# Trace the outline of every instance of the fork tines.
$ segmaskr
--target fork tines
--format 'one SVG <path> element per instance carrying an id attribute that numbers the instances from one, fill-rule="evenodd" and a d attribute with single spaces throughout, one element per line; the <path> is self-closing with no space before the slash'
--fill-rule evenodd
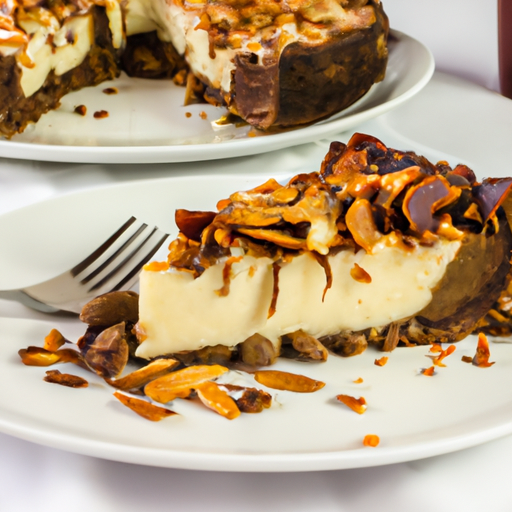
<path id="1" fill-rule="evenodd" d="M 88 288 L 88 292 L 95 292 L 99 294 L 111 291 L 130 288 L 134 283 L 142 266 L 150 260 L 162 245 L 168 236 L 156 227 L 150 228 L 146 223 L 142 223 L 133 216 L 125 223 L 95 251 L 71 270 L 72 276 L 80 279 L 80 283 Z"/>

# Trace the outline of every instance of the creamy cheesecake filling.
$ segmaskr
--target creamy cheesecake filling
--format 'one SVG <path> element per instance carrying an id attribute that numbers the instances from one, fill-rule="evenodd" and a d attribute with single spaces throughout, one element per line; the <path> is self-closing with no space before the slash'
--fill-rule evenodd
<path id="1" fill-rule="evenodd" d="M 383 242 L 375 246 L 372 252 L 344 250 L 328 257 L 333 276 L 332 287 L 324 294 L 326 283 L 325 271 L 309 252 L 293 258 L 290 263 L 283 263 L 279 275 L 279 290 L 275 314 L 267 319 L 273 291 L 273 277 L 272 262 L 269 258 L 245 256 L 233 265 L 228 296 L 220 296 L 218 292 L 223 286 L 224 261 L 206 269 L 196 280 L 189 272 L 172 269 L 165 271 L 143 270 L 140 279 L 140 314 L 139 329 L 142 334 L 142 341 L 135 355 L 145 358 L 182 351 L 197 350 L 205 346 L 222 345 L 233 347 L 256 333 L 263 335 L 277 345 L 281 336 L 301 329 L 316 338 L 345 331 L 354 331 L 381 326 L 416 315 L 431 302 L 433 290 L 445 273 L 447 266 L 457 255 L 461 242 L 441 239 L 431 247 L 417 246 L 409 251 Z M 371 276 L 371 283 L 362 282 L 352 278 L 351 271 L 357 264 Z"/>
<path id="2" fill-rule="evenodd" d="M 69 14 L 61 24 L 57 18 L 49 10 L 38 7 L 33 7 L 25 10 L 21 8 L 17 15 L 17 23 L 24 32 L 26 37 L 13 27 L 0 27 L 0 56 L 16 55 L 18 65 L 21 71 L 21 78 L 20 85 L 26 98 L 29 97 L 41 88 L 52 70 L 59 76 L 79 66 L 88 54 L 94 42 L 94 23 L 93 16 L 89 9 Z M 104 6 L 108 19 L 114 48 L 122 48 L 125 39 L 121 6 L 119 0 L 97 0 L 95 4 Z"/>
<path id="3" fill-rule="evenodd" d="M 213 87 L 221 90 L 224 94 L 230 92 L 233 72 L 235 68 L 235 58 L 237 54 L 250 53 L 256 55 L 260 64 L 266 58 L 278 56 L 290 43 L 309 41 L 313 44 L 320 44 L 328 39 L 335 32 L 358 29 L 372 24 L 376 19 L 372 8 L 366 6 L 356 9 L 344 9 L 336 0 L 322 0 L 314 2 L 284 2 L 283 12 L 299 12 L 308 25 L 307 32 L 299 30 L 295 17 L 291 15 L 273 25 L 254 31 L 233 30 L 229 35 L 229 45 L 225 47 L 212 47 L 208 30 L 204 26 L 203 18 L 206 12 L 210 20 L 217 23 L 229 19 L 229 10 L 223 11 L 223 3 L 215 4 L 202 1 L 160 0 L 129 0 L 126 6 L 126 30 L 128 35 L 156 30 L 160 39 L 167 42 L 171 42 L 179 53 L 184 56 L 193 73 L 199 76 Z M 211 6 L 218 12 L 212 13 Z M 263 37 L 266 45 L 261 45 Z"/>
<path id="4" fill-rule="evenodd" d="M 58 28 L 58 20 L 47 26 L 29 21 L 20 23 L 26 32 L 32 36 L 24 53 L 26 58 L 20 59 L 18 63 L 22 71 L 20 85 L 26 97 L 30 96 L 42 87 L 50 72 L 54 69 L 55 75 L 61 75 L 79 65 L 84 60 L 92 45 L 94 31 L 92 14 L 80 15 L 65 21 L 62 27 Z M 53 35 L 53 44 L 48 44 L 49 35 Z"/>

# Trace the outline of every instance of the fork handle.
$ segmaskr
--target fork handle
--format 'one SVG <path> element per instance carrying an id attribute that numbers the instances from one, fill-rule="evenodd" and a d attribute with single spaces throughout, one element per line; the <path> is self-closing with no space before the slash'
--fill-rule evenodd
<path id="1" fill-rule="evenodd" d="M 24 292 L 20 290 L 13 290 L 11 291 L 0 291 L 0 299 L 4 299 L 18 302 L 32 309 L 45 313 L 54 313 L 60 310 L 58 309 L 43 303 L 33 298 Z"/>

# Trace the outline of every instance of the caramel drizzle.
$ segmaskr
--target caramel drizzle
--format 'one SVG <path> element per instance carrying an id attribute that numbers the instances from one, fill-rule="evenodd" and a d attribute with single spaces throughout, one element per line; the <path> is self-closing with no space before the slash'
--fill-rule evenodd
<path id="1" fill-rule="evenodd" d="M 273 290 L 271 302 L 268 312 L 267 318 L 271 318 L 276 312 L 276 308 L 279 292 L 279 274 L 281 267 L 278 262 L 273 262 L 272 266 L 273 276 Z"/>

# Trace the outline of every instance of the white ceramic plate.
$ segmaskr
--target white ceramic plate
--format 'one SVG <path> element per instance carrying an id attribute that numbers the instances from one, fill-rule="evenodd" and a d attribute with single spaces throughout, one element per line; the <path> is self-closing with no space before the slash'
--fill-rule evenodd
<path id="1" fill-rule="evenodd" d="M 44 321 L 22 318 L 0 318 L 0 386 L 4 391 L 0 396 L 0 431 L 49 446 L 109 459 L 177 468 L 237 471 L 304 471 L 362 467 L 417 459 L 469 447 L 512 432 L 512 344 L 491 342 L 492 367 L 483 369 L 461 362 L 461 355 L 474 356 L 477 341 L 472 337 L 458 344 L 456 351 L 445 360 L 447 368 L 438 368 L 435 377 L 420 375 L 419 370 L 431 365 L 427 347 L 394 350 L 385 366 L 377 367 L 373 361 L 384 354 L 371 350 L 350 360 L 331 356 L 326 364 L 314 364 L 280 361 L 275 368 L 303 374 L 327 383 L 321 391 L 308 395 L 274 391 L 274 406 L 258 415 L 244 415 L 231 422 L 192 402 L 176 402 L 175 409 L 181 414 L 155 424 L 140 418 L 117 402 L 110 388 L 99 379 L 74 367 L 61 369 L 85 376 L 91 382 L 88 389 L 69 389 L 43 382 L 44 368 L 24 367 L 16 352 L 27 345 L 40 345 L 51 328 L 58 327 L 69 339 L 76 339 L 84 329 L 80 322 L 66 317 L 56 317 Z M 209 209 L 213 207 L 216 199 L 261 182 L 265 176 L 239 175 L 224 176 L 191 176 L 133 182 L 63 196 L 0 216 L 0 237 L 4 244 L 0 257 L 0 268 L 12 269 L 0 275 L 0 289 L 21 284 L 11 275 L 28 274 L 48 278 L 78 258 L 89 244 L 97 244 L 122 219 L 132 213 L 174 233 L 173 212 L 176 207 Z M 335 401 L 336 394 L 363 395 L 369 404 L 366 414 L 358 415 Z M 366 434 L 377 434 L 382 441 L 377 448 L 364 448 L 361 443 Z M 90 233 L 89 225 L 99 226 L 97 236 Z M 353 383 L 360 377 L 365 381 L 361 384 Z M 53 229 L 40 229 L 46 225 L 53 225 Z M 36 266 L 34 248 L 38 248 Z"/>
<path id="2" fill-rule="evenodd" d="M 360 123 L 388 111 L 404 102 L 422 89 L 433 75 L 434 63 L 431 53 L 421 43 L 402 33 L 393 31 L 387 75 L 383 82 L 377 84 L 360 100 L 342 113 L 310 126 L 266 135 L 247 126 L 236 127 L 232 125 L 214 129 L 212 122 L 219 119 L 226 113 L 225 109 L 206 105 L 183 106 L 183 88 L 174 86 L 171 81 L 130 79 L 123 75 L 119 79 L 71 93 L 64 97 L 60 108 L 43 116 L 38 123 L 10 140 L 0 140 L 0 157 L 67 162 L 110 163 L 145 163 L 199 161 L 255 154 L 309 142 L 350 129 Z M 75 106 L 84 104 L 89 114 L 82 118 L 73 113 Z M 109 111 L 109 117 L 99 120 L 93 118 L 92 113 L 100 110 Z M 120 92 L 116 95 L 105 95 L 102 91 L 108 87 L 116 87 Z"/>

